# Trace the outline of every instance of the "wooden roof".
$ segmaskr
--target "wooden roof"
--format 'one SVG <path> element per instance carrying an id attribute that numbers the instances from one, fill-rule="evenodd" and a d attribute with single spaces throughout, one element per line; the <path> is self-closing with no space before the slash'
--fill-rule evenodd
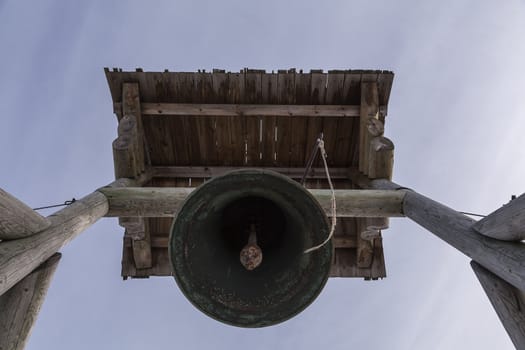
<path id="1" fill-rule="evenodd" d="M 119 120 L 119 137 L 114 143 L 115 176 L 136 178 L 144 186 L 171 186 L 194 187 L 213 176 L 238 167 L 268 167 L 297 179 L 301 177 L 305 165 L 320 132 L 323 132 L 330 170 L 337 188 L 357 188 L 348 178 L 348 171 L 358 171 L 363 162 L 363 112 L 363 82 L 375 87 L 371 95 L 378 119 L 384 123 L 394 73 L 386 71 L 339 70 L 326 73 L 315 69 L 307 73 L 293 69 L 272 72 L 244 69 L 237 73 L 215 70 L 211 72 L 144 72 L 139 69 L 134 72 L 124 72 L 119 69 L 105 70 L 113 101 L 114 112 Z M 126 228 L 122 272 L 123 277 L 146 277 L 154 275 L 171 275 L 167 250 L 167 240 L 172 220 L 168 218 L 144 218 L 137 229 L 137 220 L 132 223 L 127 219 L 121 219 L 121 224 Z M 358 233 L 364 224 L 363 219 L 338 218 L 336 237 L 337 241 L 332 276 L 378 278 L 386 276 L 380 235 L 364 242 Z M 306 187 L 326 189 L 327 183 L 318 158 L 310 174 Z M 130 115 L 136 123 L 136 133 L 129 133 Z M 133 137 L 136 141 L 134 146 L 122 146 Z"/>

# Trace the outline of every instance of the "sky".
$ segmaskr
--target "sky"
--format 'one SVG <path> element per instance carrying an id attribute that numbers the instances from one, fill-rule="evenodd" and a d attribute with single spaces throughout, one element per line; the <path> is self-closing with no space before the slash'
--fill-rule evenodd
<path id="1" fill-rule="evenodd" d="M 58 203 L 87 194 L 113 180 L 112 141 L 116 136 L 117 123 L 102 67 L 151 70 L 190 71 L 216 68 L 237 71 L 245 67 L 263 69 L 387 69 L 395 72 L 385 132 L 395 145 L 394 181 L 461 211 L 488 214 L 523 192 L 525 150 L 521 136 L 525 128 L 525 1 L 490 1 L 443 0 L 439 1 L 275 1 L 118 1 L 0 0 L 0 187 L 33 207 Z M 256 349 L 513 349 L 510 341 L 463 254 L 404 217 L 391 220 L 390 228 L 383 232 L 387 279 L 367 282 L 360 279 L 330 279 L 319 298 L 301 314 L 285 323 L 262 329 L 242 329 L 220 324 L 197 311 L 183 296 L 171 277 L 121 281 L 120 268 L 123 230 L 114 218 L 103 219 L 62 249 L 63 256 L 26 349 L 44 349 Z"/>

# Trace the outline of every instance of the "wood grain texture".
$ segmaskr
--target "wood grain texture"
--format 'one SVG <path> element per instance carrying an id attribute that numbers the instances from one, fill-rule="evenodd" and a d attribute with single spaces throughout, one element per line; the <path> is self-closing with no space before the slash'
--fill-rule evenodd
<path id="1" fill-rule="evenodd" d="M 368 171 L 368 165 L 370 138 L 367 126 L 368 126 L 370 117 L 371 118 L 377 119 L 379 115 L 379 101 L 377 83 L 373 81 L 368 82 L 361 82 L 361 89 L 360 125 L 359 138 L 359 170 L 366 174 Z"/>
<path id="2" fill-rule="evenodd" d="M 525 290 L 525 244 L 516 242 L 506 242 L 487 237 L 476 232 L 473 228 L 474 220 L 446 206 L 413 191 L 407 191 L 402 209 L 405 215 L 486 268 L 498 276 L 521 290 Z"/>
<path id="3" fill-rule="evenodd" d="M 242 169 L 242 167 L 214 167 L 212 166 L 208 167 L 194 166 L 186 167 L 175 166 L 171 167 L 152 167 L 154 177 L 163 178 L 183 177 L 192 178 L 211 178 L 211 177 L 223 175 L 231 171 Z M 268 167 L 262 166 L 257 169 L 263 169 L 277 172 L 290 177 L 298 179 L 302 178 L 305 170 L 304 167 Z M 330 168 L 330 177 L 333 179 L 347 179 L 348 175 L 349 169 L 345 167 L 339 167 L 335 168 Z M 325 168 L 311 168 L 307 174 L 307 178 L 326 178 Z"/>
<path id="4" fill-rule="evenodd" d="M 182 206 L 185 199 L 194 189 L 185 187 L 171 188 L 157 187 L 137 188 L 132 187 L 128 188 L 105 188 L 98 190 L 108 198 L 109 208 L 106 216 L 112 217 L 117 216 L 167 217 L 174 217 Z M 403 199 L 405 195 L 405 191 L 359 190 L 335 190 L 336 196 L 338 217 L 380 217 L 403 216 L 402 207 Z M 324 210 L 331 216 L 331 191 L 324 189 L 310 189 L 310 193 L 317 199 Z"/>
<path id="5" fill-rule="evenodd" d="M 489 271 L 475 261 L 471 261 L 471 266 L 488 297 L 516 349 L 525 349 L 525 293 L 516 288 Z"/>
<path id="6" fill-rule="evenodd" d="M 48 217 L 51 224 L 48 228 L 32 236 L 10 241 L 0 242 L 0 296 L 54 254 L 62 247 L 106 214 L 108 209 L 108 201 L 102 193 L 95 191 L 95 192 L 79 200 Z"/>
<path id="7" fill-rule="evenodd" d="M 4 294 L 0 296 L 0 350 L 23 350 L 30 336 L 31 332 L 43 303 L 54 273 L 61 257 L 61 253 L 56 253 L 48 259 L 20 281 L 16 284 Z"/>
<path id="8" fill-rule="evenodd" d="M 40 215 L 25 204 L 7 192 L 0 188 L 0 240 L 7 240 L 23 238 L 30 236 L 50 226 L 50 221 Z"/>
<path id="9" fill-rule="evenodd" d="M 501 240 L 510 241 L 520 241 L 525 239 L 525 194 L 523 194 L 474 224 L 473 227 L 476 231 L 486 236 Z"/>
<path id="10" fill-rule="evenodd" d="M 378 136 L 370 138 L 368 152 L 369 152 L 368 159 L 368 168 L 366 173 L 370 179 L 383 178 L 390 180 L 392 178 L 394 157 L 394 145 L 392 141 L 383 136 Z"/>

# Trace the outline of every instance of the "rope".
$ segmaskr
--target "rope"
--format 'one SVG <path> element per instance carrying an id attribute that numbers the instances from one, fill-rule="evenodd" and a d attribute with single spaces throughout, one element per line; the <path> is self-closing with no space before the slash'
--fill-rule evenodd
<path id="1" fill-rule="evenodd" d="M 330 188 L 332 195 L 331 202 L 332 216 L 330 233 L 323 243 L 305 250 L 304 253 L 306 254 L 319 249 L 323 246 L 330 241 L 335 231 L 336 223 L 336 202 L 335 193 L 329 172 L 326 160 L 327 155 L 324 146 L 324 142 L 322 139 L 318 139 L 318 147 L 320 151 L 322 157 L 326 175 Z"/>

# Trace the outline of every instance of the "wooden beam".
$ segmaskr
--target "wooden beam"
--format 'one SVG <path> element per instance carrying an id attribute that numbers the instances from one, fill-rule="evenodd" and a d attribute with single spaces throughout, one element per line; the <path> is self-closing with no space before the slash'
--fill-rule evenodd
<path id="1" fill-rule="evenodd" d="M 413 191 L 406 191 L 403 207 L 404 214 L 411 219 L 483 266 L 498 276 L 521 290 L 525 290 L 525 244 L 516 242 L 507 242 L 494 239 L 480 234 L 473 229 L 474 220 L 456 211 Z"/>
<path id="2" fill-rule="evenodd" d="M 55 270 L 61 257 L 61 253 L 56 253 L 16 284 L 4 294 L 0 296 L 0 349 L 19 350 L 23 350 L 28 340 L 44 300 Z"/>
<path id="3" fill-rule="evenodd" d="M 517 350 L 518 349 L 525 349 L 525 293 L 521 291 L 492 273 L 476 262 L 472 260 L 471 266 L 479 280 L 497 314 Z"/>
<path id="4" fill-rule="evenodd" d="M 156 187 L 138 188 L 104 188 L 99 190 L 107 197 L 109 204 L 108 217 L 138 216 L 147 217 L 174 217 L 180 209 L 185 199 L 194 189 L 185 187 L 169 188 Z M 395 217 L 403 216 L 402 205 L 405 191 L 364 190 L 335 190 L 336 196 L 338 217 Z M 331 213 L 331 190 L 311 189 L 310 192 L 319 202 L 329 216 Z"/>
<path id="5" fill-rule="evenodd" d="M 91 194 L 79 200 L 48 217 L 52 224 L 46 229 L 29 237 L 0 242 L 0 296 L 21 280 L 79 234 L 93 224 L 100 218 L 107 214 L 108 208 L 108 201 L 102 193 L 96 191 Z"/>
<path id="6" fill-rule="evenodd" d="M 368 129 L 369 119 L 378 119 L 380 110 L 379 105 L 378 89 L 377 82 L 373 81 L 365 81 L 361 83 L 361 93 L 360 116 L 359 148 L 359 170 L 367 175 L 368 171 L 368 164 L 370 140 L 370 136 Z"/>
<path id="7" fill-rule="evenodd" d="M 355 239 L 349 236 L 337 237 L 334 236 L 332 239 L 333 244 L 335 248 L 355 248 L 357 243 Z M 162 235 L 158 234 L 151 237 L 151 248 L 168 248 L 169 240 L 169 233 L 165 233 Z M 128 247 L 132 245 L 130 240 L 125 240 L 125 242 L 128 242 Z"/>
<path id="8" fill-rule="evenodd" d="M 219 166 L 213 167 L 170 166 L 158 166 L 152 168 L 153 176 L 158 177 L 196 178 L 209 178 L 222 175 L 233 170 L 239 170 L 241 167 L 223 167 Z M 305 168 L 301 167 L 282 168 L 280 167 L 258 167 L 258 169 L 271 170 L 295 179 L 301 179 L 304 173 Z M 333 179 L 348 179 L 349 168 L 344 167 L 340 168 L 330 168 L 330 177 Z M 324 168 L 311 168 L 307 175 L 307 179 L 325 179 L 326 176 Z"/>
<path id="9" fill-rule="evenodd" d="M 523 194 L 497 210 L 474 224 L 473 227 L 476 231 L 486 236 L 501 240 L 512 241 L 520 241 L 525 239 L 525 194 Z"/>
<path id="10" fill-rule="evenodd" d="M 368 177 L 372 179 L 379 178 L 392 179 L 394 152 L 394 145 L 391 140 L 383 136 L 378 136 L 370 139 L 368 153 L 368 167 L 367 171 Z"/>
<path id="11" fill-rule="evenodd" d="M 356 264 L 358 268 L 368 268 L 372 265 L 374 251 L 373 246 L 373 240 L 367 240 L 362 237 L 361 233 L 366 232 L 368 228 L 367 218 L 357 218 L 357 257 L 356 255 L 357 260 Z"/>
<path id="12" fill-rule="evenodd" d="M 411 219 L 492 272 L 504 280 L 521 290 L 525 290 L 525 244 L 520 242 L 507 242 L 491 238 L 480 234 L 473 228 L 476 221 L 446 206 L 398 184 L 385 179 L 371 180 L 355 172 L 350 172 L 350 179 L 363 188 L 402 191 L 406 193 L 403 202 L 403 214 Z"/>
<path id="13" fill-rule="evenodd" d="M 168 115 L 173 116 L 202 116 L 225 117 L 250 116 L 262 117 L 266 116 L 283 117 L 360 117 L 360 108 L 356 105 L 298 105 L 286 104 L 282 105 L 272 104 L 197 104 L 171 103 L 142 103 L 142 114 L 150 116 Z M 387 109 L 383 105 L 381 109 Z"/>
<path id="14" fill-rule="evenodd" d="M 123 118 L 127 117 L 132 118 L 136 121 L 136 125 L 133 130 L 133 145 L 137 170 L 141 174 L 145 169 L 145 142 L 143 124 L 142 119 L 140 98 L 139 83 L 123 83 L 122 90 L 122 99 L 123 103 L 122 108 Z"/>
<path id="15" fill-rule="evenodd" d="M 50 226 L 50 221 L 40 215 L 25 204 L 0 188 L 0 240 L 7 240 L 23 238 L 30 236 Z"/>

